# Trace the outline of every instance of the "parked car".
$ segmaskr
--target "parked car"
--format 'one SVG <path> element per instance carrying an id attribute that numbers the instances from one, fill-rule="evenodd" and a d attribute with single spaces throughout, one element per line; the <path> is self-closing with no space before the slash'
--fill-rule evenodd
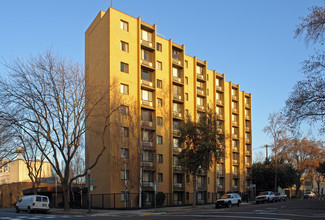
<path id="1" fill-rule="evenodd" d="M 261 192 L 256 198 L 256 204 L 261 203 L 270 202 L 274 202 L 275 198 L 275 196 L 273 192 L 271 191 L 264 191 L 266 192 Z"/>
<path id="2" fill-rule="evenodd" d="M 304 198 L 315 198 L 316 196 L 317 195 L 313 192 L 308 192 L 304 194 Z"/>
<path id="3" fill-rule="evenodd" d="M 216 201 L 215 202 L 215 206 L 216 208 L 223 207 L 229 207 L 229 208 L 233 205 L 235 205 L 240 206 L 241 202 L 241 196 L 239 194 L 235 193 L 230 193 L 228 194 L 224 194 L 221 198 Z"/>
<path id="4" fill-rule="evenodd" d="M 278 193 L 275 193 L 275 200 L 273 201 L 280 201 L 278 202 L 284 201 L 285 202 L 287 198 L 287 195 L 280 192 L 276 192 Z"/>
<path id="5" fill-rule="evenodd" d="M 31 213 L 35 211 L 40 211 L 45 212 L 49 211 L 49 199 L 47 196 L 39 195 L 30 195 L 26 196 L 23 196 L 16 204 L 16 212 L 19 213 L 19 211 L 26 211 L 29 213 Z"/>

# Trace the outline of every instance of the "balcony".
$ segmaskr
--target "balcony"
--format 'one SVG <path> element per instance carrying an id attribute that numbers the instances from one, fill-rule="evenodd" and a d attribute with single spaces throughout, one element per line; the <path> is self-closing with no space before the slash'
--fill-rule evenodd
<path id="1" fill-rule="evenodd" d="M 238 122 L 236 121 L 232 121 L 232 125 L 234 126 L 238 126 Z"/>
<path id="2" fill-rule="evenodd" d="M 250 143 L 250 138 L 246 138 L 245 141 L 246 143 Z"/>
<path id="3" fill-rule="evenodd" d="M 223 120 L 223 116 L 220 112 L 218 115 L 217 113 L 217 118 L 221 120 Z"/>
<path id="4" fill-rule="evenodd" d="M 182 96 L 178 94 L 173 94 L 173 99 L 177 101 L 183 102 Z"/>
<path id="5" fill-rule="evenodd" d="M 153 182 L 142 182 L 142 187 L 147 188 L 152 188 L 153 186 Z"/>
<path id="6" fill-rule="evenodd" d="M 238 101 L 238 96 L 236 95 L 232 95 L 232 100 Z"/>
<path id="7" fill-rule="evenodd" d="M 234 185 L 232 187 L 233 190 L 237 190 L 238 188 L 238 186 Z"/>
<path id="8" fill-rule="evenodd" d="M 154 168 L 154 163 L 151 161 L 143 161 L 142 163 L 142 167 L 145 169 L 149 169 L 147 168 L 152 169 Z"/>
<path id="9" fill-rule="evenodd" d="M 250 162 L 247 162 L 245 163 L 246 167 L 250 167 Z"/>
<path id="10" fill-rule="evenodd" d="M 141 143 L 142 148 L 145 150 L 155 150 L 154 147 L 154 143 L 149 141 L 146 141 L 142 140 Z"/>
<path id="11" fill-rule="evenodd" d="M 246 103 L 245 104 L 245 108 L 250 109 L 250 104 Z"/>
<path id="12" fill-rule="evenodd" d="M 141 39 L 141 45 L 142 45 L 150 49 L 154 49 L 154 45 L 153 42 Z"/>
<path id="13" fill-rule="evenodd" d="M 181 166 L 173 165 L 173 172 L 176 173 L 182 173 L 183 171 Z"/>
<path id="14" fill-rule="evenodd" d="M 197 88 L 197 94 L 201 96 L 205 96 L 205 93 L 203 89 L 201 89 Z"/>
<path id="15" fill-rule="evenodd" d="M 220 86 L 216 85 L 216 90 L 219 91 L 223 91 L 223 88 Z"/>
<path id="16" fill-rule="evenodd" d="M 173 136 L 179 136 L 180 134 L 179 130 L 173 130 Z"/>
<path id="17" fill-rule="evenodd" d="M 232 134 L 233 139 L 238 139 L 238 134 L 234 133 L 235 134 Z"/>
<path id="18" fill-rule="evenodd" d="M 247 150 L 245 151 L 246 155 L 250 155 L 250 150 Z"/>
<path id="19" fill-rule="evenodd" d="M 153 102 L 151 101 L 145 100 L 141 100 L 141 105 L 152 107 L 153 107 Z"/>
<path id="20" fill-rule="evenodd" d="M 205 76 L 202 74 L 197 73 L 197 79 L 200 81 L 205 81 Z"/>
<path id="21" fill-rule="evenodd" d="M 206 191 L 206 184 L 198 184 L 198 191 Z"/>
<path id="22" fill-rule="evenodd" d="M 217 186 L 218 190 L 222 191 L 223 189 L 224 191 L 224 186 L 223 185 L 219 185 Z"/>
<path id="23" fill-rule="evenodd" d="M 234 173 L 232 174 L 233 178 L 238 178 L 239 176 L 239 174 L 238 173 Z"/>
<path id="24" fill-rule="evenodd" d="M 250 116 L 245 115 L 245 120 L 250 120 Z"/>
<path id="25" fill-rule="evenodd" d="M 224 172 L 221 170 L 217 170 L 217 174 L 219 177 L 224 176 Z"/>
<path id="26" fill-rule="evenodd" d="M 173 147 L 173 152 L 180 153 L 182 150 L 180 147 Z"/>
<path id="27" fill-rule="evenodd" d="M 238 109 L 234 108 L 232 108 L 232 113 L 238 114 Z"/>
<path id="28" fill-rule="evenodd" d="M 197 105 L 197 110 L 201 111 L 205 111 L 205 106 L 203 105 Z"/>
<path id="29" fill-rule="evenodd" d="M 219 105 L 223 105 L 223 101 L 221 100 L 216 100 L 216 104 Z"/>
<path id="30" fill-rule="evenodd" d="M 182 118 L 182 113 L 173 111 L 173 116 L 178 118 Z"/>
<path id="31" fill-rule="evenodd" d="M 222 134 L 223 133 L 223 129 L 221 128 L 217 128 L 217 130 L 218 134 Z"/>
<path id="32" fill-rule="evenodd" d="M 184 187 L 182 183 L 173 183 L 173 187 L 174 191 L 183 191 L 184 189 Z"/>
<path id="33" fill-rule="evenodd" d="M 141 64 L 145 65 L 146 67 L 150 67 L 151 69 L 155 68 L 153 66 L 153 62 L 151 61 L 146 60 L 142 59 L 141 60 Z"/>
<path id="34" fill-rule="evenodd" d="M 141 121 L 141 125 L 142 127 L 153 128 L 153 122 L 151 121 Z"/>
<path id="35" fill-rule="evenodd" d="M 233 146 L 233 148 L 232 148 L 234 152 L 238 152 L 238 147 L 237 146 Z"/>
<path id="36" fill-rule="evenodd" d="M 154 91 L 154 86 L 153 82 L 145 80 L 141 80 L 141 86 L 147 90 Z"/>
<path id="37" fill-rule="evenodd" d="M 245 126 L 245 131 L 248 132 L 250 131 L 250 127 L 249 126 Z"/>
<path id="38" fill-rule="evenodd" d="M 232 163 L 233 161 L 233 165 L 238 165 L 238 160 L 237 159 L 233 159 Z"/>
<path id="39" fill-rule="evenodd" d="M 183 84 L 182 79 L 179 77 L 173 76 L 173 82 L 180 83 L 178 84 Z"/>

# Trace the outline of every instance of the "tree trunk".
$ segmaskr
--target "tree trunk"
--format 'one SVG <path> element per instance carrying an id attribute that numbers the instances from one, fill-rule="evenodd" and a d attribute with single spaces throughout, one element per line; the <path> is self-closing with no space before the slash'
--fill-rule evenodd
<path id="1" fill-rule="evenodd" d="M 35 182 L 32 183 L 33 190 L 33 194 L 36 195 L 37 195 L 37 190 Z"/>
<path id="2" fill-rule="evenodd" d="M 193 205 L 191 206 L 195 207 L 196 206 L 197 196 L 197 177 L 196 173 L 194 174 L 193 175 Z"/>
<path id="3" fill-rule="evenodd" d="M 62 183 L 63 197 L 64 207 L 64 211 L 66 211 L 70 210 L 69 201 L 69 188 L 68 184 L 64 183 Z"/>
<path id="4" fill-rule="evenodd" d="M 140 161 L 140 173 L 139 177 L 140 175 L 139 180 L 139 208 L 142 208 L 142 161 Z"/>

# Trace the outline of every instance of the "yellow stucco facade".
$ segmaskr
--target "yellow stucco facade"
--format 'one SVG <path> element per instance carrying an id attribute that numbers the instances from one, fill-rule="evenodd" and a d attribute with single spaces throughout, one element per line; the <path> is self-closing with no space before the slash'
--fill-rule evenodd
<path id="1" fill-rule="evenodd" d="M 86 46 L 85 57 L 86 79 L 86 113 L 92 115 L 87 118 L 86 147 L 86 167 L 94 161 L 104 143 L 106 148 L 96 167 L 91 172 L 92 185 L 94 186 L 93 194 L 123 193 L 127 183 L 127 192 L 132 193 L 139 193 L 140 157 L 142 151 L 143 176 L 142 181 L 142 189 L 147 195 L 148 201 L 152 200 L 153 183 L 158 182 L 159 186 L 158 190 L 170 195 L 173 204 L 179 205 L 184 204 L 193 190 L 191 177 L 187 177 L 180 169 L 177 164 L 177 155 L 181 149 L 177 142 L 178 134 L 177 129 L 178 123 L 185 119 L 186 115 L 190 115 L 194 120 L 209 107 L 216 111 L 219 117 L 223 122 L 223 128 L 219 131 L 225 134 L 225 157 L 221 164 L 214 164 L 208 173 L 202 173 L 198 180 L 199 201 L 205 202 L 210 194 L 233 191 L 240 192 L 246 192 L 251 182 L 252 147 L 251 94 L 241 91 L 239 86 L 225 80 L 225 75 L 207 68 L 207 61 L 203 61 L 185 54 L 185 46 L 163 38 L 157 35 L 157 26 L 149 24 L 110 7 L 107 12 L 101 11 L 85 33 Z M 103 134 L 103 128 L 106 124 L 105 115 L 120 104 L 124 105 L 123 110 L 114 112 L 109 119 L 109 126 Z M 93 108 L 92 96 L 98 96 L 102 94 L 104 98 Z M 124 170 L 128 170 L 126 183 L 123 177 L 125 174 Z"/>
<path id="2" fill-rule="evenodd" d="M 31 182 L 31 180 L 28 174 L 28 169 L 26 164 L 24 160 L 20 159 L 18 159 L 6 164 L 0 168 L 0 184 L 5 184 L 21 182 Z M 38 176 L 41 178 L 45 178 L 50 177 L 52 176 L 51 167 L 50 163 L 46 162 L 43 162 L 41 172 L 42 173 Z M 37 162 L 30 162 L 34 168 L 34 163 L 36 163 L 35 167 L 38 168 L 40 165 L 40 161 L 35 161 Z"/>

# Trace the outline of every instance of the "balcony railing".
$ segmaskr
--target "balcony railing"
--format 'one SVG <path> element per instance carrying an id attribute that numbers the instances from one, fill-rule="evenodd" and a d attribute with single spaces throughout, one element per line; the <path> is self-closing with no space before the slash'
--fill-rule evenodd
<path id="1" fill-rule="evenodd" d="M 223 185 L 218 185 L 218 189 L 221 190 L 224 188 Z"/>
<path id="2" fill-rule="evenodd" d="M 221 170 L 217 170 L 217 175 L 222 176 L 223 175 L 223 171 Z"/>
<path id="3" fill-rule="evenodd" d="M 152 87 L 153 85 L 154 84 L 150 81 L 145 80 L 141 80 L 141 84 Z"/>
<path id="4" fill-rule="evenodd" d="M 205 109 L 206 108 L 202 105 L 197 105 L 197 109 L 200 110 L 204 111 Z"/>
<path id="5" fill-rule="evenodd" d="M 173 130 L 173 135 L 179 136 L 180 134 L 179 130 Z"/>
<path id="6" fill-rule="evenodd" d="M 222 91 L 222 87 L 217 85 L 216 84 L 216 89 L 220 91 Z"/>
<path id="7" fill-rule="evenodd" d="M 233 146 L 233 151 L 239 152 L 238 151 L 238 147 L 237 146 Z"/>
<path id="8" fill-rule="evenodd" d="M 238 137 L 239 136 L 235 133 L 231 136 L 233 136 L 233 138 L 237 139 Z"/>
<path id="9" fill-rule="evenodd" d="M 153 48 L 153 43 L 152 42 L 141 39 L 141 44 L 148 47 Z"/>
<path id="10" fill-rule="evenodd" d="M 237 126 L 238 126 L 238 122 L 236 121 L 232 121 L 232 125 Z"/>
<path id="11" fill-rule="evenodd" d="M 142 164 L 143 167 L 152 168 L 154 167 L 154 163 L 149 161 L 143 161 Z"/>
<path id="12" fill-rule="evenodd" d="M 177 82 L 182 83 L 182 79 L 179 77 L 173 76 L 173 81 Z"/>
<path id="13" fill-rule="evenodd" d="M 232 95 L 232 99 L 234 100 L 238 100 L 238 97 L 236 95 Z"/>
<path id="14" fill-rule="evenodd" d="M 250 108 L 250 104 L 246 103 L 245 102 L 245 107 L 248 108 Z"/>
<path id="15" fill-rule="evenodd" d="M 151 61 L 146 60 L 142 59 L 141 62 L 143 64 L 150 67 L 153 67 L 153 62 Z"/>
<path id="16" fill-rule="evenodd" d="M 232 187 L 233 190 L 237 190 L 238 186 L 234 185 Z"/>
<path id="17" fill-rule="evenodd" d="M 237 159 L 233 159 L 233 164 L 238 164 L 238 160 Z"/>
<path id="18" fill-rule="evenodd" d="M 148 188 L 149 187 L 153 187 L 153 182 L 142 182 L 142 187 L 144 187 Z"/>
<path id="19" fill-rule="evenodd" d="M 145 147 L 153 147 L 153 142 L 147 141 L 142 141 L 142 146 Z"/>
<path id="20" fill-rule="evenodd" d="M 216 100 L 216 103 L 220 105 L 224 104 L 223 103 L 222 100 Z"/>
<path id="21" fill-rule="evenodd" d="M 173 57 L 172 61 L 173 63 L 178 65 L 182 65 L 182 62 L 180 58 L 178 56 L 177 58 Z"/>
<path id="22" fill-rule="evenodd" d="M 204 95 L 204 90 L 202 89 L 197 89 L 197 93 L 200 95 Z"/>
<path id="23" fill-rule="evenodd" d="M 145 100 L 141 100 L 141 104 L 144 105 L 152 107 L 153 106 L 153 102 L 151 101 Z"/>
<path id="24" fill-rule="evenodd" d="M 250 120 L 250 116 L 247 116 L 246 114 L 245 118 L 246 120 Z"/>
<path id="25" fill-rule="evenodd" d="M 173 165 L 173 171 L 176 172 L 182 172 L 182 167 L 177 165 Z"/>
<path id="26" fill-rule="evenodd" d="M 173 111 L 173 116 L 181 118 L 182 116 L 183 115 L 179 112 L 177 112 Z"/>
<path id="27" fill-rule="evenodd" d="M 173 147 L 173 152 L 181 152 L 183 150 L 181 148 L 177 147 Z"/>
<path id="28" fill-rule="evenodd" d="M 177 94 L 173 94 L 173 98 L 179 100 L 183 101 L 182 100 L 182 96 Z"/>
<path id="29" fill-rule="evenodd" d="M 246 150 L 245 153 L 246 151 L 246 155 L 250 155 L 250 150 Z"/>
<path id="30" fill-rule="evenodd" d="M 153 126 L 153 122 L 151 121 L 141 121 L 141 124 L 142 126 L 151 127 Z"/>
<path id="31" fill-rule="evenodd" d="M 202 74 L 197 74 L 197 78 L 200 79 L 204 80 L 204 75 Z"/>
<path id="32" fill-rule="evenodd" d="M 174 190 L 183 190 L 183 184 L 181 183 L 173 183 L 173 186 Z"/>

